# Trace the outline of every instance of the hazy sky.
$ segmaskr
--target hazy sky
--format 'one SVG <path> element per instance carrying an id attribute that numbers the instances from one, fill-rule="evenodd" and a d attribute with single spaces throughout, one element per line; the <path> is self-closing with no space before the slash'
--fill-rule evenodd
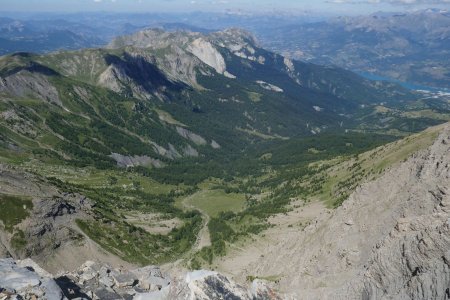
<path id="1" fill-rule="evenodd" d="M 394 11 L 411 10 L 429 7 L 450 8 L 450 0 L 275 0 L 277 1 L 269 0 L 0 0 L 0 10 L 5 11 L 21 11 L 25 12 L 38 11 L 134 11 L 142 12 L 171 11 L 183 12 L 186 11 L 220 11 L 231 10 L 264 11 L 277 10 L 294 12 L 304 10 L 322 11 L 357 12 L 368 12 L 384 10 Z"/>

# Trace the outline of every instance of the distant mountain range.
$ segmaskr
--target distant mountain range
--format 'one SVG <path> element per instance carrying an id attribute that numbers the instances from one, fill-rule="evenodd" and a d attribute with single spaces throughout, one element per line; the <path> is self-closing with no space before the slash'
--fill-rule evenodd
<path id="1" fill-rule="evenodd" d="M 115 39 L 107 48 L 82 50 L 73 52 L 62 51 L 45 55 L 18 53 L 0 58 L 0 67 L 3 120 L 1 124 L 3 145 L 7 148 L 29 150 L 40 148 L 52 149 L 51 155 L 78 163 L 89 161 L 101 164 L 117 161 L 120 165 L 138 155 L 135 164 L 151 164 L 159 166 L 175 158 L 205 155 L 217 149 L 227 152 L 242 148 L 256 140 L 281 140 L 327 132 L 344 132 L 350 130 L 365 130 L 383 132 L 392 129 L 408 132 L 422 129 L 440 122 L 426 116 L 410 118 L 395 111 L 428 109 L 433 102 L 421 101 L 421 96 L 393 84 L 366 80 L 346 70 L 293 61 L 259 47 L 250 33 L 235 29 L 205 34 L 183 31 L 167 32 L 158 29 L 144 31 Z M 378 118 L 379 107 L 383 107 L 384 118 Z M 445 109 L 445 102 L 438 102 L 437 109 Z"/>
<path id="2" fill-rule="evenodd" d="M 450 12 L 442 10 L 431 9 L 410 13 L 395 14 L 381 13 L 358 17 L 341 17 L 327 21 L 304 24 L 297 24 L 258 31 L 258 36 L 266 47 L 294 58 L 327 65 L 331 64 L 343 67 L 354 71 L 375 74 L 398 80 L 427 86 L 450 87 Z"/>
<path id="3" fill-rule="evenodd" d="M 76 49 L 92 47 L 101 45 L 105 43 L 102 39 L 98 38 L 90 28 L 84 28 L 82 25 L 58 20 L 52 21 L 23 21 L 7 18 L 0 18 L 0 55 L 9 53 L 22 51 L 37 52 L 48 52 L 63 49 Z"/>
<path id="4" fill-rule="evenodd" d="M 324 65 L 336 65 L 368 76 L 377 75 L 381 79 L 401 81 L 421 86 L 430 86 L 444 88 L 450 87 L 450 65 L 448 61 L 450 45 L 450 12 L 438 9 L 430 9 L 409 13 L 377 13 L 369 16 L 351 17 L 335 17 L 310 14 L 299 15 L 277 14 L 213 13 L 144 14 L 114 13 L 37 14 L 24 16 L 13 14 L 9 17 L 0 18 L 0 55 L 21 51 L 42 53 L 65 49 L 79 49 L 97 47 L 107 44 L 117 36 L 129 34 L 148 28 L 158 28 L 168 31 L 184 30 L 206 33 L 231 27 L 239 27 L 253 32 L 265 48 L 292 58 Z"/>
<path id="5" fill-rule="evenodd" d="M 245 28 L 249 30 L 261 29 L 290 24 L 294 21 L 300 22 L 324 20 L 324 17 L 306 14 L 302 15 L 252 14 L 246 14 L 229 12 L 225 13 L 204 13 L 200 12 L 186 13 L 113 13 L 101 12 L 64 14 L 60 13 L 49 13 L 23 14 L 10 12 L 12 13 L 0 13 L 0 55 L 20 51 L 36 52 L 41 53 L 64 49 L 78 49 L 102 46 L 106 44 L 116 37 L 121 35 L 130 34 L 148 28 L 159 28 L 170 31 L 181 30 L 186 30 L 205 33 L 231 27 Z"/>

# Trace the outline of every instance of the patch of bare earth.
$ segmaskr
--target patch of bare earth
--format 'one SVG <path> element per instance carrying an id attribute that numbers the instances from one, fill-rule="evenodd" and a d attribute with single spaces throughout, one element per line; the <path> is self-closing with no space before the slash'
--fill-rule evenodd
<path id="1" fill-rule="evenodd" d="M 274 226 L 255 237 L 231 246 L 231 248 L 226 256 L 216 261 L 216 267 L 219 271 L 232 277 L 239 282 L 244 282 L 248 276 L 258 276 L 265 277 L 282 278 L 285 274 L 256 274 L 253 266 L 261 262 L 265 261 L 265 257 L 286 240 L 292 239 L 296 239 L 304 233 L 304 228 L 320 217 L 325 217 L 329 214 L 329 210 L 325 207 L 324 203 L 317 201 L 309 203 L 305 203 L 301 200 L 297 200 L 292 203 L 292 211 L 284 214 L 275 215 L 269 218 L 268 222 Z M 289 264 L 289 256 L 284 263 Z"/>
<path id="2" fill-rule="evenodd" d="M 65 271 L 71 271 L 76 269 L 87 260 L 103 264 L 107 264 L 115 268 L 126 268 L 131 269 L 137 266 L 127 262 L 101 248 L 97 243 L 93 241 L 83 233 L 78 231 L 84 235 L 84 240 L 81 242 L 75 242 L 63 245 L 62 247 L 58 249 L 49 257 L 37 259 L 37 262 L 48 271 L 56 274 Z M 75 225 L 72 229 L 76 229 Z"/>
<path id="3" fill-rule="evenodd" d="M 169 219 L 165 219 L 161 214 L 149 213 L 149 214 L 137 212 L 127 213 L 125 220 L 129 223 L 137 227 L 141 228 L 148 232 L 152 234 L 161 234 L 165 235 L 169 233 L 173 229 L 182 225 L 182 221 L 177 218 Z"/>

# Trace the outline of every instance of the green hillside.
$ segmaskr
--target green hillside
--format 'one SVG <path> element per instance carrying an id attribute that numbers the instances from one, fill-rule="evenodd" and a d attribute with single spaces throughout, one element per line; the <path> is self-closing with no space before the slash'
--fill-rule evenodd
<path id="1" fill-rule="evenodd" d="M 211 262 L 213 258 L 225 254 L 229 243 L 258 234 L 268 226 L 266 221 L 269 216 L 287 211 L 292 198 L 322 199 L 332 206 L 339 205 L 357 184 L 409 155 L 411 150 L 393 152 L 386 160 L 368 161 L 371 150 L 403 137 L 449 120 L 448 102 L 423 100 L 420 95 L 392 84 L 368 81 L 348 71 L 292 61 L 258 47 L 247 33 L 233 30 L 205 35 L 183 32 L 167 33 L 149 30 L 131 37 L 124 37 L 104 49 L 91 49 L 42 55 L 21 53 L 0 57 L 0 162 L 40 176 L 62 191 L 77 192 L 95 201 L 95 218 L 76 222 L 81 230 L 108 251 L 128 261 L 142 264 L 167 262 L 182 257 L 191 262 L 192 267 Z M 211 245 L 195 250 L 200 230 L 209 233 Z M 11 230 L 17 223 L 6 219 L 4 228 Z M 210 52 L 198 52 L 197 44 Z M 17 218 L 27 218 L 24 210 Z"/>

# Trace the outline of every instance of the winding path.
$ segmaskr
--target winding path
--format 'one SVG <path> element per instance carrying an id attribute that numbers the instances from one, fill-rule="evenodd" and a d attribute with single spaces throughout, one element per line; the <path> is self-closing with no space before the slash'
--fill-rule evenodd
<path id="1" fill-rule="evenodd" d="M 196 196 L 198 192 L 197 192 L 183 199 L 182 203 L 185 208 L 191 210 L 198 210 L 202 215 L 203 219 L 203 223 L 202 228 L 199 232 L 195 243 L 192 248 L 193 251 L 198 251 L 202 249 L 204 247 L 210 246 L 211 244 L 210 236 L 208 228 L 208 224 L 210 220 L 210 219 L 209 215 L 199 208 L 187 203 L 188 201 L 192 199 Z"/>

